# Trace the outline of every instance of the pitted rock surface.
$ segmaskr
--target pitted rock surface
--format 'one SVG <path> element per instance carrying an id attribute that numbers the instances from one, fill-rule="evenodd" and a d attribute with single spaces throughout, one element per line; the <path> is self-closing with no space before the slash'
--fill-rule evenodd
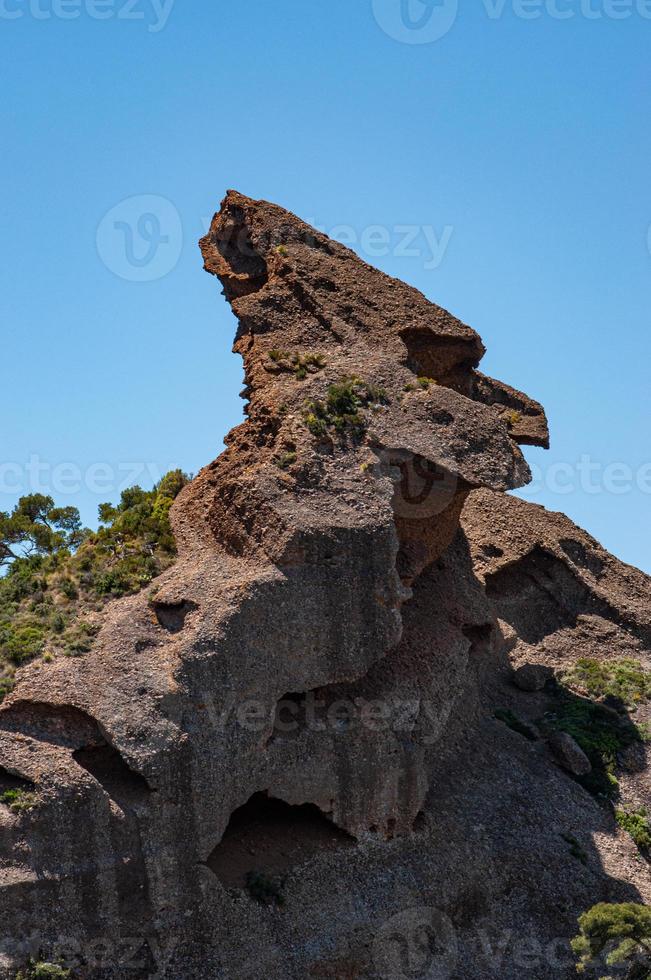
<path id="1" fill-rule="evenodd" d="M 110 604 L 94 648 L 83 657 L 27 666 L 0 710 L 0 784 L 32 787 L 38 803 L 20 813 L 0 804 L 0 975 L 13 979 L 30 955 L 54 959 L 64 946 L 75 977 L 194 978 L 377 978 L 384 975 L 376 945 L 395 916 L 404 931 L 411 910 L 434 908 L 449 918 L 457 940 L 454 978 L 489 976 L 477 932 L 533 934 L 542 945 L 574 935 L 576 915 L 602 897 L 648 895 L 649 888 L 627 837 L 613 829 L 611 817 L 551 760 L 544 741 L 530 743 L 494 719 L 495 707 L 534 706 L 543 692 L 521 693 L 511 682 L 513 668 L 527 661 L 559 669 L 584 651 L 649 653 L 649 580 L 611 557 L 566 519 L 504 495 L 531 476 L 518 444 L 548 445 L 547 420 L 538 402 L 476 370 L 485 348 L 475 331 L 407 285 L 385 275 L 281 208 L 229 192 L 201 245 L 206 270 L 217 276 L 239 322 L 235 346 L 245 366 L 246 420 L 227 437 L 227 449 L 183 490 L 171 511 L 179 558 L 148 590 Z M 345 385 L 358 396 L 356 416 L 316 425 L 335 387 Z M 573 864 L 563 834 L 582 835 L 588 866 Z M 542 957 L 536 977 L 573 976 L 573 967 Z M 500 976 L 521 980 L 521 966 L 506 951 Z M 137 940 L 127 973 L 121 940 Z M 108 964 L 92 957 L 102 940 L 111 951 Z M 632 780 L 643 795 L 646 771 L 638 766 Z"/>

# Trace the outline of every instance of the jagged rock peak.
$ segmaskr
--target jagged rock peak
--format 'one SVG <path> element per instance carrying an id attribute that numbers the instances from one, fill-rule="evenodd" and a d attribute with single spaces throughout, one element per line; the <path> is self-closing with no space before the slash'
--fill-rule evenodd
<path id="1" fill-rule="evenodd" d="M 235 552 L 260 548 L 277 561 L 292 550 L 292 523 L 302 528 L 323 518 L 315 493 L 327 502 L 327 522 L 358 523 L 366 512 L 386 506 L 385 487 L 371 478 L 385 472 L 400 473 L 400 485 L 392 500 L 402 546 L 402 578 L 409 582 L 450 543 L 466 493 L 477 486 L 502 491 L 526 484 L 531 476 L 517 443 L 549 444 L 543 407 L 516 390 L 482 375 L 475 369 L 485 349 L 476 332 L 417 291 L 369 266 L 349 249 L 323 235 L 280 207 L 229 191 L 201 244 L 206 270 L 218 276 L 239 323 L 235 348 L 244 358 L 248 421 L 229 437 L 229 451 L 221 458 L 211 522 L 221 543 Z M 415 470 L 428 485 L 428 520 L 410 498 Z M 345 385 L 353 379 L 359 412 L 347 405 Z M 353 496 L 357 499 L 356 514 L 345 504 Z"/>
<path id="2" fill-rule="evenodd" d="M 276 348 L 280 340 L 289 349 L 350 351 L 351 356 L 346 366 L 360 370 L 365 366 L 354 359 L 369 348 L 384 359 L 380 366 L 394 371 L 396 384 L 408 385 L 416 377 L 426 377 L 484 404 L 496 406 L 501 419 L 506 421 L 516 442 L 547 446 L 548 434 L 543 407 L 519 392 L 474 371 L 486 350 L 476 332 L 414 288 L 368 265 L 351 250 L 324 235 L 284 209 L 264 201 L 256 201 L 230 190 L 200 244 L 206 269 L 220 278 L 226 295 L 240 321 L 236 347 L 245 358 L 254 345 L 261 356 Z M 253 383 L 266 380 L 262 374 L 249 380 Z"/>

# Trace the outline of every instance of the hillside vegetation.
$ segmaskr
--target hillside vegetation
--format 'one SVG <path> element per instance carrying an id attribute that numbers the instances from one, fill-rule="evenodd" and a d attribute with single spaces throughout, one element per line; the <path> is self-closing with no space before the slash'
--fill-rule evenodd
<path id="1" fill-rule="evenodd" d="M 0 565 L 6 573 L 0 578 L 0 701 L 12 689 L 16 668 L 40 656 L 48 660 L 57 655 L 75 656 L 88 652 L 99 629 L 102 609 L 111 599 L 138 591 L 173 563 L 177 551 L 169 520 L 170 506 L 189 478 L 180 469 L 168 473 L 150 492 L 137 486 L 123 491 L 118 505 L 102 504 L 99 508 L 100 527 L 95 533 L 82 527 L 76 507 L 56 507 L 52 497 L 36 494 L 22 497 L 11 513 L 0 512 Z"/>

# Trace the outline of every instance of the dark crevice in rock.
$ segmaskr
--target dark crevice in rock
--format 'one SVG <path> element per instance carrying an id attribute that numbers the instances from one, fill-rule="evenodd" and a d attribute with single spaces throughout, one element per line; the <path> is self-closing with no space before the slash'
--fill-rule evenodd
<path id="1" fill-rule="evenodd" d="M 108 744 L 80 748 L 73 753 L 74 760 L 96 779 L 111 798 L 123 809 L 146 800 L 151 791 L 144 777 L 131 769 L 117 750 Z"/>
<path id="2" fill-rule="evenodd" d="M 151 604 L 158 622 L 161 627 L 171 633 L 177 633 L 182 631 L 185 625 L 186 616 L 198 608 L 197 604 L 191 601 L 167 602 L 153 599 Z"/>
<path id="3" fill-rule="evenodd" d="M 466 626 L 462 627 L 462 631 L 465 637 L 471 641 L 471 652 L 477 652 L 487 648 L 493 638 L 493 623 L 485 623 L 485 624 Z"/>
<path id="4" fill-rule="evenodd" d="M 314 696 L 315 692 L 290 692 L 282 696 L 277 703 L 274 716 L 273 730 L 267 744 L 271 744 L 276 738 L 293 737 L 306 727 L 307 718 L 306 707 L 307 700 L 310 695 Z"/>
<path id="5" fill-rule="evenodd" d="M 488 557 L 502 557 L 504 554 L 503 550 L 499 547 L 491 543 L 485 543 L 480 546 L 482 553 Z"/>
<path id="6" fill-rule="evenodd" d="M 414 833 L 425 833 L 428 829 L 428 821 L 427 816 L 424 810 L 420 810 L 417 814 L 413 824 L 413 829 Z"/>
<path id="7" fill-rule="evenodd" d="M 271 745 L 277 740 L 296 738 L 306 731 L 317 732 L 327 731 L 334 735 L 341 735 L 358 729 L 361 722 L 360 707 L 363 703 L 363 692 L 372 697 L 372 674 L 377 665 L 373 665 L 370 672 L 353 681 L 323 686 L 302 692 L 289 692 L 278 700 L 274 714 L 273 731 L 266 745 Z"/>
<path id="8" fill-rule="evenodd" d="M 35 784 L 29 780 L 10 772 L 0 765 L 0 795 L 9 790 L 17 790 L 31 791 L 35 789 Z"/>
<path id="9" fill-rule="evenodd" d="M 225 887 L 240 888 L 245 886 L 248 874 L 255 872 L 270 875 L 288 871 L 321 853 L 355 846 L 355 839 L 332 823 L 318 807 L 312 804 L 292 805 L 261 792 L 253 795 L 246 804 L 234 811 L 221 841 L 205 861 Z"/>

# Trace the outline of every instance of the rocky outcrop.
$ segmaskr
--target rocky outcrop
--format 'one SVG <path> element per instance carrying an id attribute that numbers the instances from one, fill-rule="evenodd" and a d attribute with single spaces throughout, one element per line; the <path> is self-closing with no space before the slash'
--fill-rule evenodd
<path id="1" fill-rule="evenodd" d="M 622 885 L 612 877 L 631 857 L 622 840 L 604 857 L 586 838 L 586 874 L 569 865 L 564 833 L 609 833 L 608 816 L 550 760 L 545 742 L 529 742 L 494 719 L 494 710 L 521 696 L 533 704 L 542 691 L 518 692 L 509 679 L 523 659 L 556 667 L 569 656 L 568 636 L 617 634 L 621 649 L 649 650 L 648 580 L 609 557 L 571 524 L 503 494 L 530 479 L 519 444 L 547 445 L 545 414 L 536 401 L 476 371 L 484 349 L 476 332 L 408 286 L 382 274 L 279 207 L 229 192 L 201 245 L 206 269 L 218 277 L 239 321 L 235 347 L 245 363 L 246 420 L 228 436 L 226 451 L 182 492 L 171 512 L 179 559 L 148 591 L 111 604 L 94 649 L 83 657 L 27 667 L 0 711 L 0 777 L 34 788 L 36 804 L 17 811 L 0 805 L 0 966 L 10 978 L 30 952 L 52 958 L 59 952 L 83 975 L 252 978 L 397 976 L 391 929 L 409 951 L 420 926 L 446 936 L 446 962 L 458 977 L 487 975 L 477 929 L 534 931 L 542 945 L 572 935 L 572 917 L 600 896 L 636 891 L 635 871 Z M 501 976 L 521 977 L 520 965 L 502 953 Z M 563 975 L 542 956 L 539 977 Z M 532 852 L 540 873 L 532 881 Z"/>
<path id="2" fill-rule="evenodd" d="M 482 491 L 472 495 L 464 511 L 463 528 L 471 544 L 473 562 L 498 615 L 517 640 L 518 658 L 525 658 L 530 647 L 550 666 L 561 666 L 571 648 L 576 656 L 598 657 L 634 654 L 644 660 L 651 644 L 651 583 L 647 575 L 615 559 L 595 539 L 572 523 L 564 514 L 550 512 L 512 497 Z"/>

